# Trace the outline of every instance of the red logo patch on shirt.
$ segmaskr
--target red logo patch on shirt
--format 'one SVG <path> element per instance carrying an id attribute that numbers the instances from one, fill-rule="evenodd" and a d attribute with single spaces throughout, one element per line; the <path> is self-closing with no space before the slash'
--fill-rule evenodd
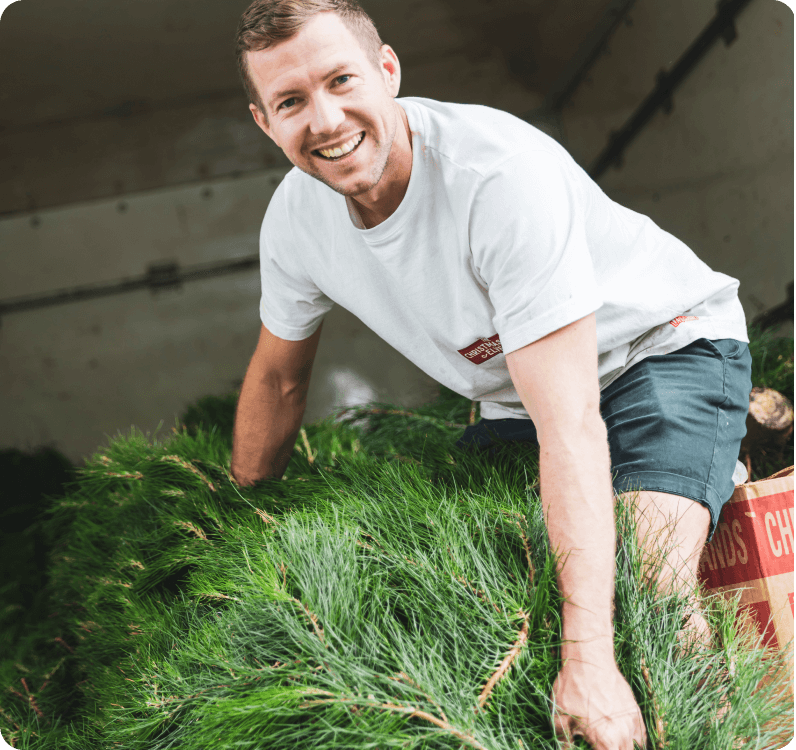
<path id="1" fill-rule="evenodd" d="M 481 364 L 503 352 L 498 333 L 488 338 L 480 338 L 472 344 L 457 351 L 467 359 L 475 364 Z"/>
<path id="2" fill-rule="evenodd" d="M 698 316 L 678 316 L 669 322 L 673 327 L 677 327 L 684 322 L 698 320 Z"/>

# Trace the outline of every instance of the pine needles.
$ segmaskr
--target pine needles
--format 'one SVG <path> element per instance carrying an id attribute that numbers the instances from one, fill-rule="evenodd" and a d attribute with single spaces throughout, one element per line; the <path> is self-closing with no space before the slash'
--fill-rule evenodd
<path id="1" fill-rule="evenodd" d="M 137 432 L 117 439 L 88 463 L 79 481 L 54 509 L 51 525 L 59 540 L 51 571 L 53 619 L 18 651 L 27 663 L 3 661 L 0 730 L 19 747 L 145 750 L 335 748 L 471 748 L 491 750 L 558 747 L 550 726 L 550 691 L 559 668 L 560 601 L 537 490 L 537 455 L 532 447 L 505 446 L 492 455 L 463 454 L 452 446 L 470 415 L 471 403 L 447 394 L 415 415 L 382 404 L 352 413 L 355 424 L 331 420 L 306 427 L 283 480 L 240 489 L 229 477 L 229 436 L 197 427 L 179 430 L 166 442 L 151 441 Z M 629 509 L 620 505 L 616 619 L 617 658 L 643 710 L 653 748 L 778 748 L 788 739 L 790 728 L 782 713 L 785 674 L 782 656 L 765 651 L 751 631 L 734 626 L 734 604 L 705 597 L 717 642 L 712 650 L 678 652 L 678 635 L 690 603 L 654 592 L 642 573 Z M 34 641 L 46 658 L 32 659 Z"/>

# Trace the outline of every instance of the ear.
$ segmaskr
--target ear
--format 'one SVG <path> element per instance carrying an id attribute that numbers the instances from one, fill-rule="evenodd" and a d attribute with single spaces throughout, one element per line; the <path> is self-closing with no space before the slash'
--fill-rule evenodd
<path id="1" fill-rule="evenodd" d="M 396 54 L 390 46 L 385 44 L 381 48 L 380 52 L 381 68 L 387 90 L 391 97 L 395 98 L 398 94 L 400 86 L 401 76 L 400 64 Z"/>
<path id="2" fill-rule="evenodd" d="M 249 103 L 249 108 L 257 124 L 264 133 L 276 143 L 274 139 L 266 118 L 263 112 L 254 104 Z"/>

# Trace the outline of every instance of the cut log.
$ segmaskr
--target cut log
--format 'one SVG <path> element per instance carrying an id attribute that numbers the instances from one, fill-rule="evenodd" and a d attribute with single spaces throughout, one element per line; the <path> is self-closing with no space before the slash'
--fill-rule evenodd
<path id="1" fill-rule="evenodd" d="M 774 389 L 756 387 L 751 390 L 749 411 L 746 422 L 747 428 L 747 434 L 742 443 L 741 449 L 742 453 L 752 454 L 761 448 L 783 445 L 793 432 L 794 418 L 794 408 L 789 399 Z"/>

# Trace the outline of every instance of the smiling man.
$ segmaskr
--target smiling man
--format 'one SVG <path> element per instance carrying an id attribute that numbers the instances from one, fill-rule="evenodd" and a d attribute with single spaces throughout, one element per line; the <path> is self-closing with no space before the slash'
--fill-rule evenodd
<path id="1" fill-rule="evenodd" d="M 324 315 L 336 303 L 345 307 L 437 381 L 482 404 L 482 422 L 466 431 L 461 443 L 485 447 L 496 438 L 539 440 L 541 493 L 550 542 L 563 558 L 558 581 L 564 598 L 562 667 L 553 688 L 553 724 L 560 738 L 583 735 L 596 750 L 628 750 L 647 741 L 640 711 L 614 660 L 612 606 L 615 546 L 614 493 L 635 493 L 639 540 L 652 555 L 665 539 L 667 567 L 655 575 L 658 587 L 687 594 L 693 589 L 699 555 L 729 497 L 751 389 L 745 318 L 737 296 L 738 281 L 707 268 L 688 247 L 646 218 L 611 201 L 558 143 L 523 121 L 491 108 L 408 97 L 399 99 L 400 67 L 395 51 L 382 43 L 370 19 L 353 0 L 256 0 L 242 16 L 237 39 L 238 62 L 255 121 L 295 165 L 272 197 L 261 229 L 261 335 L 240 392 L 231 471 L 242 485 L 282 476 L 299 430 Z M 685 628 L 698 639 L 709 639 L 706 621 L 695 611 Z"/>

